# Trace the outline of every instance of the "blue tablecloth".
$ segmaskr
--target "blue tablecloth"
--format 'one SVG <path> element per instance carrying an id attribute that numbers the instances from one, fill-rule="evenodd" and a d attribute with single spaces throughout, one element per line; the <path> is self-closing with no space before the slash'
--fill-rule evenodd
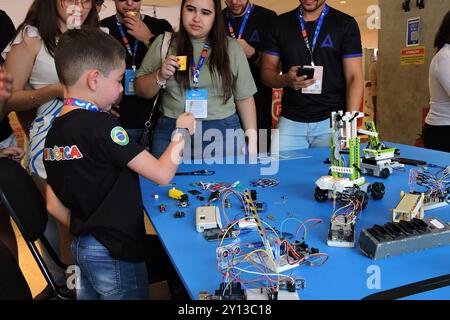
<path id="1" fill-rule="evenodd" d="M 386 260 L 374 261 L 363 255 L 358 247 L 349 249 L 328 247 L 326 243 L 329 221 L 332 211 L 332 202 L 319 203 L 314 200 L 315 181 L 321 176 L 327 175 L 329 167 L 323 161 L 329 157 L 329 149 L 313 149 L 297 151 L 305 157 L 299 159 L 280 161 L 278 174 L 266 177 L 280 179 L 280 184 L 272 188 L 258 188 L 258 202 L 267 202 L 268 212 L 262 216 L 272 215 L 276 217 L 275 221 L 264 220 L 278 228 L 282 221 L 292 215 L 301 220 L 312 218 L 323 218 L 322 224 L 310 230 L 306 243 L 329 254 L 329 259 L 322 267 L 313 267 L 303 266 L 294 272 L 307 280 L 307 287 L 299 292 L 301 299 L 360 299 L 371 294 L 434 277 L 450 274 L 450 246 L 432 249 L 416 253 L 393 257 Z M 214 292 L 218 287 L 222 277 L 217 269 L 216 242 L 208 242 L 195 229 L 195 208 L 204 204 L 189 194 L 191 207 L 182 209 L 186 214 L 185 218 L 174 218 L 173 213 L 180 209 L 176 207 L 176 201 L 168 197 L 169 187 L 160 187 L 141 177 L 142 196 L 145 208 L 151 221 L 192 299 L 197 299 L 200 291 Z M 386 195 L 382 201 L 371 200 L 356 225 L 357 237 L 363 228 L 369 228 L 376 224 L 383 224 L 392 220 L 392 209 L 399 203 L 401 190 L 409 191 L 408 180 L 409 170 L 414 167 L 406 166 L 404 172 L 396 171 L 386 180 L 370 177 L 365 178 L 370 182 L 383 182 L 386 186 Z M 239 181 L 245 187 L 250 187 L 250 182 L 263 177 L 260 170 L 269 165 L 229 164 L 212 164 L 208 165 L 182 164 L 178 171 L 191 171 L 205 169 L 216 171 L 215 175 L 206 177 L 200 176 L 176 176 L 173 181 L 177 188 L 185 192 L 195 188 L 189 185 L 197 181 L 212 182 L 231 182 Z M 402 157 L 420 159 L 436 165 L 445 166 L 450 165 L 450 154 L 402 145 L 389 144 L 399 148 Z M 450 299 L 450 287 L 410 297 L 410 299 Z M 450 222 L 450 206 L 427 212 L 425 216 L 435 216 Z M 377 289 L 369 289 L 373 267 L 379 267 L 381 287 Z M 298 225 L 286 223 L 285 230 L 294 233 Z M 165 213 L 159 213 L 159 204 L 165 204 L 167 208 Z M 159 199 L 153 199 L 153 194 L 158 194 Z M 207 199 L 209 192 L 203 192 Z"/>

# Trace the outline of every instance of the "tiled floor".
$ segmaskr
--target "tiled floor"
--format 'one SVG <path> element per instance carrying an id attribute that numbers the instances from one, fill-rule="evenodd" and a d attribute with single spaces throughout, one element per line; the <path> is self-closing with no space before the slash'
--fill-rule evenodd
<path id="1" fill-rule="evenodd" d="M 40 293 L 46 286 L 46 282 L 35 261 L 22 236 L 15 225 L 13 224 L 18 244 L 19 256 L 19 264 L 31 290 L 33 297 Z M 150 296 L 152 300 L 166 300 L 170 299 L 169 291 L 166 282 L 161 282 L 149 286 Z M 145 218 L 147 234 L 155 234 L 154 230 L 147 218 Z"/>

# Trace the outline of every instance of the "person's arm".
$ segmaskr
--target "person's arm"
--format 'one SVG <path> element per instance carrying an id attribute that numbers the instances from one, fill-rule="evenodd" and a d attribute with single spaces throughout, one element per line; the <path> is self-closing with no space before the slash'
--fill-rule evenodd
<path id="1" fill-rule="evenodd" d="M 9 147 L 2 149 L 1 147 L 0 150 L 0 158 L 4 157 L 8 157 L 16 161 L 20 161 L 23 157 L 25 153 L 24 150 L 18 147 Z"/>
<path id="2" fill-rule="evenodd" d="M 0 121 L 3 119 L 4 115 L 3 110 L 5 105 L 11 94 L 12 88 L 13 79 L 11 75 L 5 72 L 5 71 L 1 66 L 0 69 Z"/>
<path id="3" fill-rule="evenodd" d="M 128 163 L 129 168 L 145 178 L 162 185 L 167 184 L 172 180 L 181 161 L 181 154 L 184 148 L 185 142 L 183 138 L 180 134 L 175 134 L 172 138 L 171 142 L 165 151 L 159 159 L 157 159 L 152 155 L 146 151 L 141 152 Z M 195 119 L 192 113 L 184 113 L 177 119 L 176 126 L 178 128 L 183 128 L 187 129 L 191 135 L 195 133 Z"/>
<path id="4" fill-rule="evenodd" d="M 136 95 L 146 99 L 150 99 L 156 96 L 159 92 L 161 88 L 157 83 L 158 79 L 162 80 L 159 75 L 160 70 L 158 69 L 157 71 L 152 73 L 141 76 L 136 78 L 134 83 Z"/>
<path id="5" fill-rule="evenodd" d="M 364 80 L 362 66 L 362 58 L 358 57 L 359 58 L 347 58 L 343 59 L 343 64 L 344 74 L 346 82 L 346 93 L 347 107 L 347 111 L 359 111 L 364 91 Z"/>
<path id="6" fill-rule="evenodd" d="M 257 154 L 257 130 L 256 109 L 255 102 L 253 96 L 249 97 L 249 98 L 241 100 L 237 100 L 235 101 L 238 113 L 239 113 L 245 133 L 248 138 L 248 150 L 249 154 Z"/>
<path id="7" fill-rule="evenodd" d="M 450 63 L 442 58 L 439 62 L 439 67 L 437 71 L 436 72 L 436 76 L 440 84 L 450 98 Z"/>
<path id="8" fill-rule="evenodd" d="M 158 84 L 158 81 L 166 82 L 169 78 L 173 76 L 179 67 L 176 56 L 168 56 L 165 60 L 161 68 L 152 73 L 145 75 L 139 77 L 135 79 L 135 90 L 137 95 L 144 98 L 149 99 L 155 97 L 159 92 L 161 88 Z"/>
<path id="9" fill-rule="evenodd" d="M 306 80 L 307 76 L 297 77 L 297 72 L 298 66 L 294 66 L 290 68 L 289 72 L 284 74 L 280 74 L 280 63 L 281 61 L 279 56 L 271 55 L 263 52 L 261 60 L 261 82 L 265 85 L 272 88 L 282 88 L 289 87 L 296 91 L 314 84 L 315 80 L 314 79 Z"/>
<path id="10" fill-rule="evenodd" d="M 353 111 L 359 111 L 362 101 L 364 90 L 364 85 L 363 66 L 362 59 L 363 55 L 361 37 L 359 26 L 354 18 L 349 18 L 343 37 L 341 50 L 343 70 L 346 84 L 346 110 L 350 112 Z"/>
<path id="11" fill-rule="evenodd" d="M 241 46 L 242 47 L 247 58 L 248 59 L 254 55 L 256 51 L 256 49 L 249 44 L 246 40 L 242 39 L 237 39 L 237 41 Z"/>
<path id="12" fill-rule="evenodd" d="M 13 46 L 11 51 L 6 55 L 5 67 L 6 71 L 13 75 L 14 78 L 12 90 L 13 92 L 6 106 L 5 111 L 7 113 L 13 111 L 23 111 L 37 108 L 41 105 L 57 97 L 63 97 L 63 89 L 60 83 L 54 84 L 35 90 L 25 90 L 31 74 L 35 61 L 37 55 L 43 43 L 41 39 L 28 37 L 25 31 L 24 36 L 24 40 L 20 43 Z"/>
<path id="13" fill-rule="evenodd" d="M 46 191 L 47 211 L 64 226 L 66 227 L 70 227 L 70 210 L 62 204 L 58 197 L 55 194 L 53 190 L 49 184 L 47 184 Z"/>

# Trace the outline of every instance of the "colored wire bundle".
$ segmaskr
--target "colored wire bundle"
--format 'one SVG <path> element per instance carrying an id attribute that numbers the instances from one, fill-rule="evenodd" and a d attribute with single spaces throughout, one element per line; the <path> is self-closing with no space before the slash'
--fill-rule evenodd
<path id="1" fill-rule="evenodd" d="M 233 282 L 237 282 L 249 288 L 259 288 L 264 287 L 275 291 L 279 290 L 280 282 L 287 281 L 295 284 L 295 280 L 292 276 L 292 272 L 288 275 L 273 272 L 267 264 L 267 258 L 270 254 L 262 243 L 258 244 L 249 242 L 241 242 L 237 240 L 232 244 L 222 247 L 226 235 L 237 225 L 241 222 L 248 222 L 248 220 L 238 220 L 230 222 L 218 243 L 218 247 L 225 248 L 222 252 L 222 256 L 218 256 L 217 267 L 222 276 L 222 282 L 227 283 L 222 293 L 225 294 Z M 322 266 L 328 259 L 327 253 L 313 253 L 309 254 L 304 243 L 309 229 L 321 223 L 322 219 L 310 219 L 303 222 L 296 218 L 287 218 L 281 223 L 279 232 L 274 228 L 261 219 L 261 224 L 264 225 L 274 247 L 278 246 L 279 249 L 284 249 L 283 255 L 290 265 L 295 265 Z M 283 230 L 284 224 L 290 221 L 294 221 L 299 223 L 296 233 L 292 242 L 288 241 Z M 224 197 L 230 196 L 230 193 L 225 193 Z M 238 192 L 232 194 L 242 195 Z M 296 240 L 301 235 L 300 241 Z M 257 229 L 253 229 L 255 233 Z M 239 247 L 239 251 L 235 249 Z"/>
<path id="2" fill-rule="evenodd" d="M 445 199 L 447 202 L 450 201 L 450 197 L 448 197 L 450 192 L 450 167 L 440 170 L 435 174 L 434 174 L 426 170 L 410 170 L 409 181 L 411 192 L 415 192 L 414 188 L 416 185 L 425 189 L 420 192 L 424 192 L 426 199 Z"/>
<path id="3" fill-rule="evenodd" d="M 222 193 L 223 192 L 237 188 L 238 188 L 242 187 L 239 181 L 237 181 L 233 183 L 223 183 L 207 182 L 203 182 L 201 181 L 196 183 L 190 184 L 195 187 L 199 187 L 203 190 L 207 190 L 213 192 L 218 191 Z"/>
<path id="4" fill-rule="evenodd" d="M 367 201 L 367 195 L 358 188 L 352 188 L 354 189 L 349 189 L 337 195 L 333 202 L 333 213 L 331 218 L 331 222 L 342 225 L 349 225 L 354 224 L 359 217 L 364 205 L 364 202 Z M 342 207 L 336 208 L 337 203 L 341 204 Z"/>
<path id="5" fill-rule="evenodd" d="M 266 178 L 264 179 L 260 179 L 251 182 L 251 186 L 256 187 L 262 187 L 264 188 L 268 187 L 272 187 L 277 186 L 280 182 L 279 180 L 275 179 L 270 179 Z"/>

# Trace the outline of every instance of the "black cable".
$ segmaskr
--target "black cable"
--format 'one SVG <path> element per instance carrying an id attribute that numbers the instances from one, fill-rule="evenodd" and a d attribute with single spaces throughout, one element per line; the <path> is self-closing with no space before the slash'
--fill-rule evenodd
<path id="1" fill-rule="evenodd" d="M 210 176 L 215 174 L 215 171 L 211 171 L 204 169 L 205 170 L 201 170 L 189 172 L 179 172 L 174 175 L 179 176 L 190 176 L 188 175 L 197 176 Z"/>
<path id="2" fill-rule="evenodd" d="M 361 300 L 393 300 L 402 298 L 434 290 L 445 287 L 450 286 L 450 274 L 438 277 L 418 282 L 400 287 L 388 290 L 367 296 Z"/>

